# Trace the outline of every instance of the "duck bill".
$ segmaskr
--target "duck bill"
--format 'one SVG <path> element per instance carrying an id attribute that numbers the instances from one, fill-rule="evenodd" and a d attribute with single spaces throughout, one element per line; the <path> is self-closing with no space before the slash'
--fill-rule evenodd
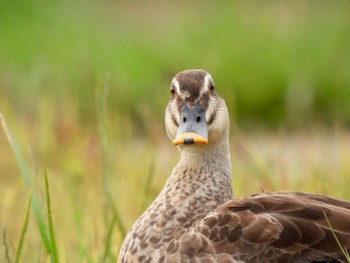
<path id="1" fill-rule="evenodd" d="M 205 117 L 205 113 L 198 101 L 195 106 L 191 110 L 186 103 L 180 113 L 180 121 L 176 137 L 173 141 L 173 145 L 186 144 L 193 144 L 197 143 L 208 144 L 208 124 Z"/>
<path id="2" fill-rule="evenodd" d="M 206 144 L 208 143 L 208 139 L 203 137 L 196 133 L 190 132 L 185 132 L 176 138 L 173 142 L 174 145 L 184 144 L 188 144 L 201 143 Z"/>

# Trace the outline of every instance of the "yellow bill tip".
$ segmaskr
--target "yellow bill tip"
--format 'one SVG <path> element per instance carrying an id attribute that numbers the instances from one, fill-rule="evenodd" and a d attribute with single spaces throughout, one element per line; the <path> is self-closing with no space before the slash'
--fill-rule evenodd
<path id="1" fill-rule="evenodd" d="M 208 144 L 208 139 L 203 137 L 196 133 L 190 132 L 186 132 L 177 137 L 173 142 L 174 145 L 185 144 L 190 144 L 199 143 Z"/>

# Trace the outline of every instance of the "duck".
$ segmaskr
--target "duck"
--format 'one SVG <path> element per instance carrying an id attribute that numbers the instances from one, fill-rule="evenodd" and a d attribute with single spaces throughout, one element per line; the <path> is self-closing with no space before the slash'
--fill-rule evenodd
<path id="1" fill-rule="evenodd" d="M 350 253 L 350 202 L 321 195 L 303 192 L 282 191 L 278 192 L 266 192 L 235 199 L 232 190 L 229 139 L 230 122 L 228 110 L 224 100 L 217 92 L 211 75 L 204 70 L 196 69 L 183 71 L 176 74 L 170 85 L 170 98 L 165 111 L 165 123 L 167 135 L 180 152 L 180 159 L 168 178 L 163 188 L 152 204 L 137 220 L 126 235 L 119 253 L 118 263 L 149 262 L 185 263 L 196 262 L 245 263 L 334 262 L 345 262 L 347 253 Z"/>

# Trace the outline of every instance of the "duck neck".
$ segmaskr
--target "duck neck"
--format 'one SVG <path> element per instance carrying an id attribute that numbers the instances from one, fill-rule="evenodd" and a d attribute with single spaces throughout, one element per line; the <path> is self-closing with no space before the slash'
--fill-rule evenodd
<path id="1" fill-rule="evenodd" d="M 155 261 L 159 260 L 162 256 L 164 249 L 171 240 L 179 233 L 183 233 L 196 222 L 222 204 L 233 198 L 231 182 L 230 159 L 228 142 L 214 145 L 184 145 L 180 146 L 181 158 L 179 162 L 168 179 L 162 191 L 153 203 L 136 222 L 125 239 L 124 244 L 131 243 L 127 246 L 124 245 L 121 251 L 121 258 L 123 259 L 129 256 L 136 259 L 144 255 L 136 253 L 133 255 L 129 254 L 136 248 L 141 248 L 144 246 L 149 246 L 149 260 L 151 254 Z"/>
<path id="2" fill-rule="evenodd" d="M 177 166 L 188 166 L 192 167 L 194 166 L 206 168 L 217 174 L 224 173 L 231 177 L 231 171 L 230 156 L 228 138 L 226 141 L 222 140 L 215 143 L 209 144 L 187 145 L 180 145 L 181 158 Z"/>
<path id="3" fill-rule="evenodd" d="M 167 199 L 176 207 L 183 207 L 187 205 L 195 199 L 199 201 L 198 206 L 193 207 L 204 214 L 214 209 L 219 205 L 233 198 L 232 190 L 230 156 L 228 142 L 203 145 L 182 145 L 179 147 L 181 154 L 181 159 L 173 171 L 160 195 L 162 199 L 165 197 L 172 197 Z M 198 212 L 196 216 L 201 217 L 201 213 Z"/>
<path id="4" fill-rule="evenodd" d="M 228 142 L 227 143 L 202 145 L 184 145 L 180 146 L 181 158 L 179 162 L 168 179 L 162 191 L 149 209 L 149 211 L 154 210 L 158 216 L 163 217 L 165 214 L 170 227 L 172 223 L 177 229 L 186 228 L 192 225 L 193 223 L 202 218 L 209 212 L 233 198 L 232 190 L 230 158 Z M 171 208 L 175 212 L 169 218 L 168 216 Z M 182 223 L 181 218 L 187 218 Z"/>

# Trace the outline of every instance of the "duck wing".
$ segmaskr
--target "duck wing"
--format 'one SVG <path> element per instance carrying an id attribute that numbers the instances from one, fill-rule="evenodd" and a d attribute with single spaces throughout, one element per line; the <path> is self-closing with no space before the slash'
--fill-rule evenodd
<path id="1" fill-rule="evenodd" d="M 274 192 L 270 193 L 264 193 L 230 201 L 222 205 L 206 216 L 186 232 L 181 234 L 167 246 L 169 262 L 193 262 L 231 262 L 320 262 L 324 261 L 331 262 L 343 262 L 345 253 L 350 252 L 350 202 L 335 199 L 320 195 L 297 192 Z"/>

